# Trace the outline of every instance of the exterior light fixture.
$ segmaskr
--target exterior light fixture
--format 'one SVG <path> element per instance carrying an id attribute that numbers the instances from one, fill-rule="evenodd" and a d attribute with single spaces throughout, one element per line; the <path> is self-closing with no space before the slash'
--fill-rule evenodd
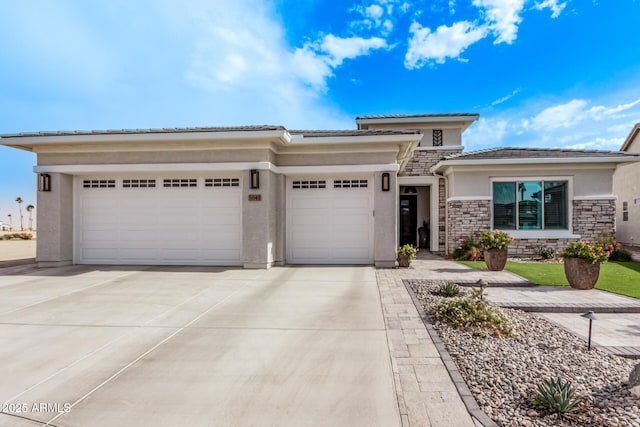
<path id="1" fill-rule="evenodd" d="M 253 189 L 259 189 L 259 173 L 257 169 L 252 169 L 250 172 L 250 188 Z"/>
<path id="2" fill-rule="evenodd" d="M 483 294 L 484 290 L 488 285 L 488 283 L 483 279 L 479 279 L 476 283 L 480 288 L 480 299 L 483 299 Z"/>
<path id="3" fill-rule="evenodd" d="M 390 191 L 390 174 L 387 172 L 383 173 L 382 174 L 382 180 L 381 182 L 382 186 L 382 191 Z"/>
<path id="4" fill-rule="evenodd" d="M 597 319 L 593 310 L 583 314 L 580 316 L 590 320 L 589 321 L 588 342 L 588 350 L 592 349 L 591 348 L 592 325 L 592 321 Z"/>
<path id="5" fill-rule="evenodd" d="M 51 178 L 50 174 L 43 173 L 39 175 L 39 191 L 46 192 L 50 192 L 51 190 Z"/>

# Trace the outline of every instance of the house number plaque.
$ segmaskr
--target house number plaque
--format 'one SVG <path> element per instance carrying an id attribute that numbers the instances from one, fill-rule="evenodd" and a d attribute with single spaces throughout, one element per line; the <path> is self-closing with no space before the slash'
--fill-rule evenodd
<path id="1" fill-rule="evenodd" d="M 261 194 L 251 194 L 249 195 L 248 196 L 248 201 L 261 201 Z"/>

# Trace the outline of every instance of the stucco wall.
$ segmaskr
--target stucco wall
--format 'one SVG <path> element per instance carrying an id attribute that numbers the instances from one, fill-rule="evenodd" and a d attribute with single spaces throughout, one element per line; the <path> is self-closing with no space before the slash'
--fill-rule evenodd
<path id="1" fill-rule="evenodd" d="M 573 195 L 577 197 L 611 195 L 613 194 L 613 167 L 603 168 L 579 169 L 564 165 L 557 165 L 552 168 L 542 166 L 534 168 L 524 166 L 520 167 L 516 166 L 497 166 L 469 172 L 463 171 L 457 171 L 448 179 L 451 187 L 450 197 L 490 197 L 492 191 L 491 178 L 506 177 L 517 179 L 546 179 L 550 177 L 560 177 L 570 179 L 573 183 Z"/>
<path id="2" fill-rule="evenodd" d="M 382 172 L 374 173 L 374 181 L 373 185 L 374 197 L 374 262 L 377 267 L 384 268 L 395 267 L 396 255 L 398 220 L 397 215 L 398 191 L 397 178 L 395 173 L 389 171 L 390 179 L 390 191 L 381 191 L 381 180 Z"/>
<path id="3" fill-rule="evenodd" d="M 73 259 L 73 176 L 64 174 L 52 173 L 51 178 L 51 192 L 37 192 L 37 221 L 39 226 L 36 244 L 37 256 L 36 260 L 40 266 L 53 266 L 71 264 Z"/>
<path id="4" fill-rule="evenodd" d="M 437 123 L 422 124 L 418 123 L 412 124 L 402 122 L 395 124 L 391 123 L 375 124 L 367 124 L 366 129 L 396 129 L 407 130 L 407 129 L 420 131 L 423 135 L 422 139 L 419 146 L 424 147 L 429 147 L 433 146 L 433 130 L 438 129 L 443 131 L 443 146 L 458 146 L 462 145 L 462 127 L 451 126 L 451 123 Z"/>
<path id="5" fill-rule="evenodd" d="M 636 246 L 640 245 L 640 164 L 635 163 L 617 167 L 614 177 L 614 192 L 617 196 L 616 207 L 616 239 L 622 243 Z M 628 209 L 628 221 L 623 221 L 623 203 L 627 201 Z M 635 204 L 635 200 L 639 200 L 639 204 Z M 640 148 L 640 144 L 635 144 L 631 146 L 637 145 Z"/>

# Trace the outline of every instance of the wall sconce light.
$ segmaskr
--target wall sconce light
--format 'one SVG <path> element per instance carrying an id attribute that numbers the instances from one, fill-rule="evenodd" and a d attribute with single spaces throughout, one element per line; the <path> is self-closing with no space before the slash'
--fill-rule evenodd
<path id="1" fill-rule="evenodd" d="M 390 174 L 386 172 L 384 173 L 382 173 L 382 191 L 390 191 Z"/>
<path id="2" fill-rule="evenodd" d="M 250 188 L 253 189 L 259 189 L 259 174 L 258 170 L 254 169 L 253 168 L 250 172 Z"/>
<path id="3" fill-rule="evenodd" d="M 50 192 L 51 190 L 51 178 L 50 174 L 42 173 L 43 174 L 39 174 L 39 191 L 46 192 Z"/>

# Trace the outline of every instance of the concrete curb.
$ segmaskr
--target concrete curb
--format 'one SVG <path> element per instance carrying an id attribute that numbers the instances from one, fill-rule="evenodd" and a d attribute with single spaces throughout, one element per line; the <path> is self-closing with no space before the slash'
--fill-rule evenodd
<path id="1" fill-rule="evenodd" d="M 476 425 L 484 427 L 498 427 L 498 425 L 480 409 L 476 401 L 458 369 L 454 361 L 448 352 L 444 344 L 435 330 L 431 321 L 424 311 L 422 306 L 408 283 L 407 279 L 402 281 L 414 304 L 424 324 L 426 329 L 438 352 L 464 404 Z"/>
<path id="2" fill-rule="evenodd" d="M 623 305 L 601 304 L 572 304 L 566 305 L 552 304 L 544 305 L 533 303 L 509 303 L 491 302 L 494 304 L 502 308 L 516 309 L 528 312 L 553 313 L 583 313 L 589 311 L 594 311 L 598 313 L 640 313 L 640 306 Z"/>

